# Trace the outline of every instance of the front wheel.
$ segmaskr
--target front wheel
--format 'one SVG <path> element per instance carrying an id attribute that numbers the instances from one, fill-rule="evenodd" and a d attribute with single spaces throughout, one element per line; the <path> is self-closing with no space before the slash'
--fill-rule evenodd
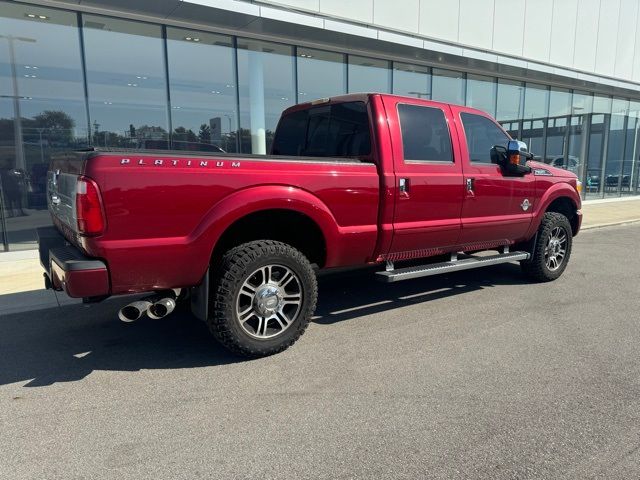
<path id="1" fill-rule="evenodd" d="M 275 354 L 288 348 L 303 334 L 309 323 L 315 309 L 317 297 L 317 285 L 314 271 L 304 255 L 289 245 L 277 241 L 262 240 L 247 243 L 229 250 L 222 258 L 215 273 L 212 295 L 213 312 L 208 321 L 209 328 L 215 338 L 229 350 L 247 357 L 257 357 Z"/>
<path id="2" fill-rule="evenodd" d="M 538 230 L 537 239 L 531 252 L 531 259 L 521 262 L 523 272 L 533 280 L 543 282 L 555 280 L 564 272 L 570 257 L 572 245 L 572 230 L 569 221 L 564 215 L 554 212 L 546 212 Z"/>

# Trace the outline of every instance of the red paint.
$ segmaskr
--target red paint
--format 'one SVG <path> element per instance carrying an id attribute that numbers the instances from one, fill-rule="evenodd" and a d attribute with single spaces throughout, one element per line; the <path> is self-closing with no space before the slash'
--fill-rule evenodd
<path id="1" fill-rule="evenodd" d="M 452 106 L 454 120 L 458 126 L 464 180 L 472 179 L 474 187 L 473 193 L 466 192 L 461 215 L 462 230 L 459 244 L 467 244 L 504 239 L 514 242 L 524 240 L 532 219 L 532 212 L 536 202 L 535 195 L 535 182 L 537 177 L 531 174 L 520 177 L 505 176 L 498 165 L 492 164 L 474 163 L 470 161 L 466 138 L 460 114 L 464 112 L 479 114 L 494 121 L 489 115 L 470 108 L 459 106 Z M 523 211 L 521 204 L 525 198 L 532 204 L 527 211 Z"/>
<path id="2" fill-rule="evenodd" d="M 546 208 L 558 196 L 568 197 L 580 209 L 580 199 L 575 190 L 575 175 L 543 164 L 554 176 L 542 177 L 531 174 L 520 178 L 505 178 L 496 165 L 477 166 L 470 163 L 459 113 L 465 111 L 485 115 L 472 109 L 411 98 L 374 94 L 336 97 L 331 102 L 359 100 L 368 102 L 374 148 L 372 163 L 320 161 L 301 158 L 293 161 L 249 155 L 200 156 L 174 152 L 93 152 L 88 159 L 70 156 L 53 162 L 52 169 L 93 179 L 98 187 L 106 222 L 103 233 L 96 236 L 80 236 L 80 246 L 88 256 L 102 259 L 109 272 L 87 274 L 86 289 L 67 276 L 67 290 L 71 296 L 92 296 L 105 294 L 102 283 L 108 278 L 110 295 L 197 285 L 208 268 L 212 252 L 220 236 L 236 221 L 251 213 L 272 209 L 288 209 L 306 215 L 319 226 L 327 246 L 325 268 L 363 264 L 388 258 L 413 258 L 457 250 L 466 245 L 489 245 L 510 243 L 532 237 Z M 404 162 L 400 129 L 396 106 L 399 102 L 439 107 L 444 111 L 452 137 L 454 162 L 448 165 Z M 398 188 L 398 178 L 408 178 L 411 186 L 410 195 L 401 195 Z M 475 178 L 475 196 L 471 199 L 465 190 L 465 179 L 470 176 Z M 527 212 L 521 211 L 520 204 L 525 196 L 533 204 Z M 284 112 L 308 108 L 312 104 L 300 104 Z"/>
<path id="3" fill-rule="evenodd" d="M 73 271 L 66 271 L 53 261 L 51 267 L 50 277 L 54 290 L 63 290 L 71 297 L 78 298 L 107 295 L 110 293 L 109 278 L 107 269 L 97 269 Z"/>
<path id="4" fill-rule="evenodd" d="M 394 236 L 390 253 L 394 256 L 399 252 L 416 252 L 411 257 L 423 256 L 423 249 L 438 249 L 442 247 L 452 247 L 457 244 L 461 229 L 460 212 L 464 189 L 458 142 L 452 142 L 454 161 L 449 163 L 411 161 L 406 163 L 403 157 L 402 136 L 397 112 L 399 104 L 423 105 L 441 109 L 447 121 L 453 140 L 457 135 L 456 127 L 452 117 L 451 108 L 446 104 L 396 96 L 386 96 L 384 101 L 392 143 L 392 152 L 395 172 L 397 179 L 404 178 L 408 183 L 408 193 L 397 195 L 394 221 Z"/>

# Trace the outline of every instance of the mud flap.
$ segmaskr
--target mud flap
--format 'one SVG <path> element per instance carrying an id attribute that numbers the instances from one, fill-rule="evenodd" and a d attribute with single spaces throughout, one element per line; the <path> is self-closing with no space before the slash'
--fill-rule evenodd
<path id="1" fill-rule="evenodd" d="M 199 319 L 206 322 L 208 314 L 209 294 L 209 269 L 207 269 L 203 278 L 199 285 L 190 288 L 191 312 Z"/>

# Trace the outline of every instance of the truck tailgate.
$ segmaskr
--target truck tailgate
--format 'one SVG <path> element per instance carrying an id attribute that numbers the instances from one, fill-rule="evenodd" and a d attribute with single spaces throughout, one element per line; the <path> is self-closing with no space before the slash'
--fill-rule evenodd
<path id="1" fill-rule="evenodd" d="M 47 175 L 47 196 L 48 208 L 52 215 L 54 223 L 69 241 L 77 245 L 80 244 L 77 237 L 78 229 L 77 224 L 76 205 L 77 181 L 84 169 L 88 152 L 79 151 L 67 153 L 54 157 Z"/>

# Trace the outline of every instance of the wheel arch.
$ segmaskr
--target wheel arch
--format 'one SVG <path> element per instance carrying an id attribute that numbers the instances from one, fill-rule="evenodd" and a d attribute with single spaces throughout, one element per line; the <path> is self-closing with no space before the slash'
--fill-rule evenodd
<path id="1" fill-rule="evenodd" d="M 575 235 L 578 233 L 580 226 L 579 210 L 581 206 L 581 200 L 576 190 L 566 183 L 557 183 L 544 192 L 540 200 L 537 205 L 527 237 L 530 238 L 534 236 L 538 229 L 546 212 L 554 212 L 563 214 L 568 218 L 572 228 L 572 234 Z"/>
<path id="2" fill-rule="evenodd" d="M 292 237 L 296 248 L 313 258 L 320 268 L 332 260 L 331 256 L 338 244 L 339 232 L 337 221 L 329 209 L 318 197 L 307 191 L 296 187 L 281 185 L 263 185 L 234 192 L 212 207 L 192 235 L 202 252 L 207 254 L 202 271 L 202 275 L 213 259 L 224 247 L 234 246 L 232 241 L 235 237 L 240 242 L 261 239 L 277 240 L 286 243 L 291 243 Z M 287 226 L 287 235 L 282 234 L 274 235 L 274 228 Z"/>
<path id="3" fill-rule="evenodd" d="M 274 240 L 288 244 L 300 251 L 310 262 L 321 268 L 325 265 L 327 253 L 326 240 L 323 232 L 319 225 L 308 215 L 297 210 L 281 208 L 267 208 L 250 213 L 239 218 L 229 225 L 217 240 L 212 252 L 212 261 L 220 257 L 231 248 L 254 240 Z"/>
<path id="4" fill-rule="evenodd" d="M 559 213 L 567 217 L 572 228 L 572 234 L 576 235 L 579 229 L 578 208 L 575 202 L 567 196 L 559 196 L 549 203 L 544 212 L 554 212 Z"/>

